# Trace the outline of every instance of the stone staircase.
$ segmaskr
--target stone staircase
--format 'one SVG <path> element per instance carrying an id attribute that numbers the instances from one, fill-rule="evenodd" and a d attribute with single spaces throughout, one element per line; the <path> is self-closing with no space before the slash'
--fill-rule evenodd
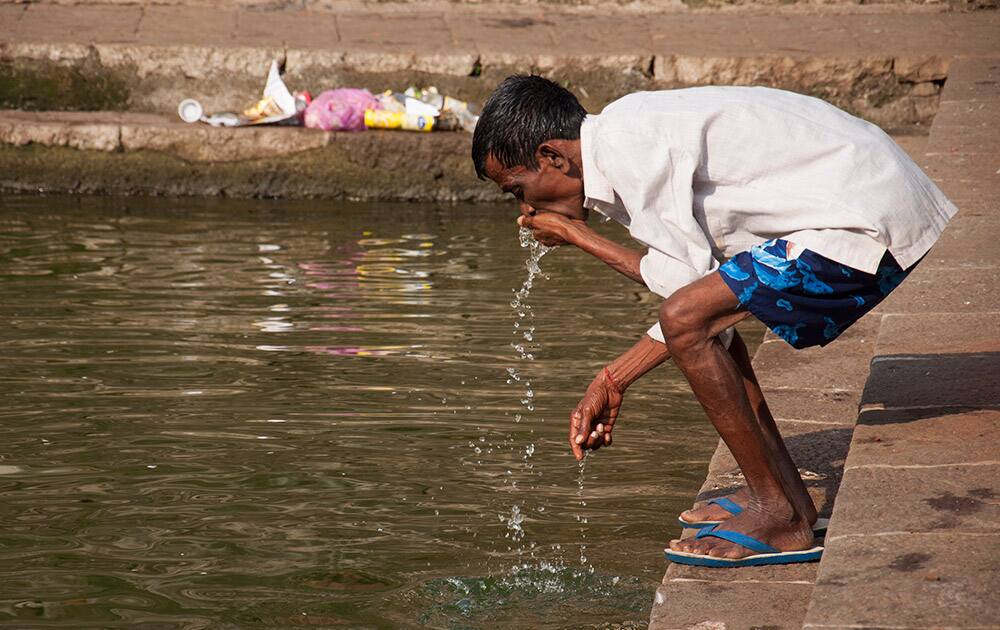
<path id="1" fill-rule="evenodd" d="M 826 350 L 796 352 L 769 335 L 753 360 L 778 422 L 824 516 L 833 516 L 820 564 L 722 571 L 670 565 L 656 597 L 649 628 L 1000 628 L 1000 306 L 1000 55 L 953 60 L 924 156 L 918 161 L 961 209 L 940 241 L 892 297 Z M 726 493 L 725 488 L 739 484 L 734 460 L 720 444 L 699 500 Z"/>

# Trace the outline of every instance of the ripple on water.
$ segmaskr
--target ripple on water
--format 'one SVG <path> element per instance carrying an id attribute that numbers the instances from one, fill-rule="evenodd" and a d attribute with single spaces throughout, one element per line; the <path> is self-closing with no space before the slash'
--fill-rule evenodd
<path id="1" fill-rule="evenodd" d="M 532 323 L 512 331 L 511 290 L 522 286 L 525 271 L 510 208 L 21 197 L 0 198 L 0 319 L 4 368 L 0 376 L 0 624 L 77 627 L 287 627 L 301 625 L 367 627 L 535 627 L 642 622 L 663 569 L 660 548 L 673 527 L 663 515 L 679 512 L 699 483 L 716 439 L 672 367 L 632 389 L 616 447 L 588 461 L 585 507 L 577 494 L 577 469 L 565 445 L 565 419 L 594 373 L 647 328 L 656 305 L 637 300 L 627 282 L 568 250 L 546 255 L 544 269 L 552 280 L 531 290 Z M 511 349 L 512 339 L 535 357 L 526 370 Z M 577 557 L 582 534 L 594 572 L 581 569 Z M 513 545 L 511 519 L 528 535 Z"/>

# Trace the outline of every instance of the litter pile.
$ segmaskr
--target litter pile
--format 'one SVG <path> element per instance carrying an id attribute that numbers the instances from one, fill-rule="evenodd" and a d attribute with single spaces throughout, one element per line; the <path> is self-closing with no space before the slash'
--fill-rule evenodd
<path id="1" fill-rule="evenodd" d="M 282 79 L 278 62 L 272 60 L 261 100 L 241 113 L 229 112 L 206 114 L 200 103 L 193 99 L 186 99 L 179 104 L 178 114 L 185 122 L 194 123 L 200 122 L 219 127 L 238 127 L 266 124 L 303 126 L 328 131 L 363 131 L 367 129 L 394 129 L 423 132 L 438 130 L 463 130 L 472 133 L 478 120 L 473 106 L 466 102 L 439 93 L 435 87 L 417 88 L 412 86 L 401 92 L 388 91 L 375 95 L 365 89 L 343 88 L 324 91 L 314 98 L 306 91 L 292 93 Z"/>

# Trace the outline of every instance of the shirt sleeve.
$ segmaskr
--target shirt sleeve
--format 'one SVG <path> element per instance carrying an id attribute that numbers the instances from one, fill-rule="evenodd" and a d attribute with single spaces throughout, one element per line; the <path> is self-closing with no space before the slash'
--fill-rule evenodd
<path id="1" fill-rule="evenodd" d="M 718 264 L 713 258 L 714 266 L 706 273 L 702 273 L 692 267 L 657 250 L 650 249 L 640 262 L 640 274 L 649 289 L 658 295 L 665 298 L 678 289 L 697 280 L 718 268 Z M 647 332 L 648 337 L 665 344 L 665 338 L 658 320 Z M 718 336 L 728 349 L 733 337 L 733 329 L 729 328 Z"/>
<path id="2" fill-rule="evenodd" d="M 632 116 L 613 116 L 602 122 L 599 140 L 596 144 L 596 165 L 619 196 L 630 215 L 629 231 L 632 237 L 648 246 L 649 250 L 640 263 L 640 274 L 649 289 L 665 299 L 677 290 L 715 271 L 719 265 L 713 254 L 710 239 L 694 215 L 694 180 L 700 162 L 701 138 L 666 137 L 663 133 L 642 132 L 645 127 L 659 130 L 671 128 L 670 121 L 645 116 L 639 111 Z M 657 341 L 664 342 L 662 330 L 657 322 L 648 330 L 648 335 Z M 732 337 L 731 330 L 719 336 L 727 346 Z"/>

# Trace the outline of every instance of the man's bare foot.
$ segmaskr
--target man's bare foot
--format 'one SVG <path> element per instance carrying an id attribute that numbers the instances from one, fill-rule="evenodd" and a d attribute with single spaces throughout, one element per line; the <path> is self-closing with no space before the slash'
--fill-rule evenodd
<path id="1" fill-rule="evenodd" d="M 772 516 L 758 509 L 748 508 L 738 515 L 730 517 L 720 528 L 748 535 L 781 551 L 798 551 L 808 549 L 814 546 L 814 536 L 810 525 L 806 519 L 799 517 L 784 518 Z M 735 543 L 712 537 L 697 538 L 693 537 L 670 541 L 671 550 L 723 558 L 738 559 L 759 553 Z"/>
<path id="2" fill-rule="evenodd" d="M 707 503 L 701 506 L 682 512 L 679 517 L 688 523 L 693 523 L 709 521 L 729 521 L 734 515 L 720 505 L 713 503 Z M 749 502 L 749 490 L 744 487 L 725 497 L 744 509 Z M 804 514 L 811 526 L 817 522 L 817 512 L 811 501 L 807 504 L 800 506 L 800 512 Z"/>
<path id="3" fill-rule="evenodd" d="M 719 505 L 706 503 L 705 505 L 682 512 L 680 518 L 688 523 L 692 523 L 708 521 L 725 521 L 729 519 L 733 516 L 730 512 Z M 745 488 L 741 488 L 734 493 L 725 497 L 737 504 L 742 508 L 748 504 L 749 500 L 749 491 Z"/>

